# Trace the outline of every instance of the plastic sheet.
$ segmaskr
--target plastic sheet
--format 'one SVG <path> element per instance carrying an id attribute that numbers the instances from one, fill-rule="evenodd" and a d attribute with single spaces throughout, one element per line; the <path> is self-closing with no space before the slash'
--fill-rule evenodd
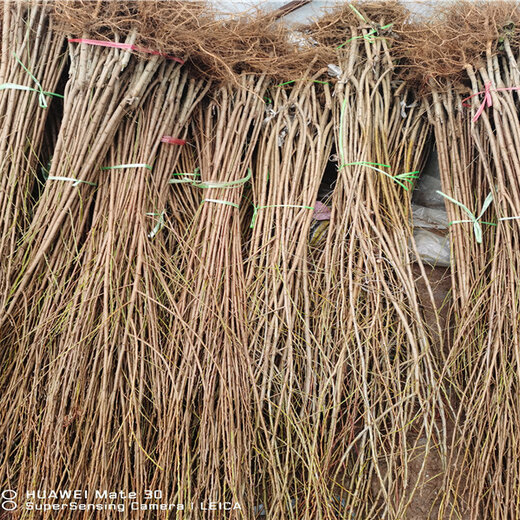
<path id="1" fill-rule="evenodd" d="M 413 234 L 418 254 L 422 261 L 433 266 L 439 266 L 446 267 L 450 266 L 450 244 L 448 230 L 449 225 L 444 198 L 437 193 L 442 189 L 441 184 L 437 151 L 434 147 L 413 192 L 412 205 L 412 219 L 414 230 Z"/>
<path id="2" fill-rule="evenodd" d="M 414 227 L 417 227 L 427 229 L 431 229 L 444 230 L 448 228 L 448 220 L 446 211 L 443 209 L 431 208 L 417 205 L 412 203 L 412 215 Z"/>

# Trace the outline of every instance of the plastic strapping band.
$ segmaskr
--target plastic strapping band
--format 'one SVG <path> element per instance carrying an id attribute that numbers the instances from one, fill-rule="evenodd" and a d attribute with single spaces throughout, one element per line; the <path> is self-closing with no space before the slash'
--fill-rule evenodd
<path id="1" fill-rule="evenodd" d="M 28 86 L 11 83 L 6 83 L 0 84 L 0 90 L 10 89 L 15 90 L 19 90 L 35 92 L 39 93 L 38 97 L 39 103 L 40 108 L 48 108 L 45 96 L 51 96 L 58 97 L 63 99 L 64 95 L 44 91 L 42 85 L 38 80 L 27 68 L 21 61 L 15 53 L 13 53 L 16 60 L 33 80 L 36 83 L 37 87 L 36 89 Z"/>
<path id="2" fill-rule="evenodd" d="M 164 226 L 165 222 L 164 216 L 165 218 L 165 211 L 160 212 L 162 213 L 146 213 L 147 216 L 150 216 L 159 217 L 157 223 L 153 229 L 148 235 L 149 238 L 153 238 Z"/>
<path id="3" fill-rule="evenodd" d="M 474 97 L 484 94 L 484 99 L 477 111 L 472 119 L 473 123 L 477 121 L 483 112 L 486 107 L 492 107 L 493 105 L 492 97 L 490 93 L 493 91 L 497 92 L 502 91 L 511 91 L 520 90 L 520 87 L 491 88 L 491 82 L 487 82 L 485 85 L 485 90 L 476 93 L 462 100 L 462 104 L 467 107 L 469 106 L 466 101 Z"/>
<path id="4" fill-rule="evenodd" d="M 193 184 L 193 179 L 189 179 L 185 178 L 183 179 L 170 179 L 169 182 L 171 184 Z"/>
<path id="5" fill-rule="evenodd" d="M 145 168 L 151 170 L 152 170 L 152 166 L 142 163 L 137 163 L 133 164 L 125 164 L 106 167 L 102 167 L 101 170 L 121 169 L 130 168 Z"/>
<path id="6" fill-rule="evenodd" d="M 97 184 L 89 181 L 86 181 L 73 178 L 64 177 L 56 176 L 48 176 L 46 180 L 52 180 L 68 182 L 72 182 L 73 186 L 77 186 L 81 183 L 83 183 L 94 186 L 97 186 Z"/>
<path id="7" fill-rule="evenodd" d="M 341 111 L 340 111 L 339 138 L 339 152 L 342 164 L 345 161 L 343 145 L 343 134 L 344 118 L 347 106 L 348 98 L 349 97 L 345 97 L 342 103 Z M 339 169 L 344 166 L 341 166 Z"/>
<path id="8" fill-rule="evenodd" d="M 413 179 L 417 179 L 419 171 L 408 172 L 400 174 L 394 176 L 374 166 L 379 166 L 383 167 L 390 168 L 390 165 L 378 163 L 360 161 L 358 162 L 346 163 L 340 166 L 339 169 L 348 166 L 360 165 L 365 166 L 381 173 L 388 177 L 401 186 L 406 192 L 410 188 L 401 182 L 402 179 L 404 182 L 413 183 Z"/>
<path id="9" fill-rule="evenodd" d="M 68 39 L 68 42 L 73 43 L 77 43 L 121 49 L 134 51 L 141 52 L 164 57 L 167 59 L 173 60 L 181 64 L 185 64 L 185 61 L 179 58 L 157 51 L 140 47 L 133 44 L 111 42 L 107 41 L 96 40 L 88 39 L 83 39 Z"/>
<path id="10" fill-rule="evenodd" d="M 188 176 L 200 176 L 200 168 L 198 167 L 192 172 L 188 172 L 174 173 L 171 175 L 175 176 L 179 176 L 183 175 Z"/>
<path id="11" fill-rule="evenodd" d="M 201 202 L 201 204 L 205 202 L 209 202 L 221 204 L 231 206 L 236 208 L 239 209 L 239 205 L 235 203 L 228 201 L 216 199 L 203 199 Z"/>
<path id="12" fill-rule="evenodd" d="M 369 23 L 367 21 L 362 14 L 358 11 L 356 7 L 350 3 L 348 5 L 351 9 L 360 19 L 362 21 L 365 23 Z"/>
<path id="13" fill-rule="evenodd" d="M 251 170 L 252 169 L 248 168 L 248 174 L 244 178 L 234 181 L 225 182 L 219 181 L 215 181 L 197 182 L 191 179 L 170 179 L 169 182 L 171 184 L 177 184 L 190 183 L 193 187 L 205 189 L 214 188 L 223 188 L 234 187 L 239 186 L 249 181 L 251 177 Z M 199 169 L 197 167 L 193 173 L 189 173 L 173 174 L 174 175 L 194 175 L 192 176 L 200 175 L 200 173 L 197 173 Z"/>
<path id="14" fill-rule="evenodd" d="M 275 87 L 279 87 L 294 83 L 297 81 L 307 81 L 304 79 L 300 79 L 302 80 L 290 80 L 273 86 Z M 330 84 L 330 83 L 326 81 L 316 80 L 312 80 L 313 83 L 324 84 Z"/>
<path id="15" fill-rule="evenodd" d="M 186 176 L 184 177 L 194 176 L 192 177 L 200 176 L 200 168 L 198 167 L 196 168 L 195 168 L 194 172 L 190 172 L 174 173 L 171 175 L 176 176 Z M 172 184 L 193 183 L 195 181 L 193 179 L 185 178 L 181 179 L 170 179 L 168 183 Z"/>
<path id="16" fill-rule="evenodd" d="M 254 209 L 254 210 L 250 226 L 250 228 L 253 228 L 256 222 L 257 214 L 258 214 L 258 210 L 262 209 L 271 208 L 283 208 L 281 207 L 296 208 L 307 209 L 314 210 L 314 207 L 300 205 L 280 204 L 282 205 L 277 205 L 257 206 L 253 205 Z"/>
<path id="17" fill-rule="evenodd" d="M 175 138 L 170 136 L 164 136 L 161 138 L 161 142 L 164 143 L 170 144 L 181 145 L 181 146 L 186 144 L 186 141 L 182 139 Z"/>

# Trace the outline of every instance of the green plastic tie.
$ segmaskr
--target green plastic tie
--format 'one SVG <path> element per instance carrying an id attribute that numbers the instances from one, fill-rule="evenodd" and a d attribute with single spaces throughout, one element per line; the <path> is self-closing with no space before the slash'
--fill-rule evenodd
<path id="1" fill-rule="evenodd" d="M 365 23 L 368 23 L 366 19 L 364 17 L 355 6 L 350 3 L 348 5 L 351 9 L 359 18 L 359 19 Z"/>
<path id="2" fill-rule="evenodd" d="M 447 195 L 442 192 L 437 190 L 436 193 L 442 196 L 451 202 L 457 205 L 461 208 L 467 213 L 470 218 L 469 220 L 463 220 L 453 221 L 449 223 L 449 225 L 461 223 L 473 223 L 473 228 L 475 236 L 477 243 L 482 244 L 482 229 L 480 224 L 485 224 L 495 226 L 497 225 L 494 223 L 480 221 L 484 213 L 493 201 L 493 197 L 492 192 L 489 193 L 484 202 L 480 214 L 476 217 L 465 205 L 453 198 Z"/>
<path id="3" fill-rule="evenodd" d="M 248 168 L 248 172 L 246 177 L 240 179 L 235 181 L 224 182 L 218 181 L 208 181 L 200 183 L 193 183 L 194 187 L 205 189 L 214 188 L 222 188 L 235 187 L 244 184 L 250 180 L 252 173 L 250 168 Z"/>
<path id="4" fill-rule="evenodd" d="M 38 80 L 27 68 L 13 51 L 13 54 L 16 60 L 33 80 L 37 84 L 37 89 L 30 87 L 13 83 L 6 83 L 0 84 L 0 90 L 4 90 L 9 89 L 36 92 L 38 93 L 39 104 L 40 108 L 48 108 L 45 96 L 51 96 L 58 97 L 63 99 L 65 97 L 63 95 L 44 91 L 42 85 Z"/>
<path id="5" fill-rule="evenodd" d="M 391 179 L 399 185 L 407 192 L 410 188 L 404 184 L 401 180 L 408 183 L 413 184 L 413 179 L 417 179 L 419 171 L 408 172 L 400 174 L 394 176 L 387 172 L 381 169 L 376 167 L 377 166 L 388 168 L 390 168 L 390 165 L 378 163 L 370 162 L 361 161 L 343 164 L 338 168 L 341 169 L 346 166 L 350 166 L 359 165 L 365 166 L 379 172 L 383 174 Z"/>
<path id="6" fill-rule="evenodd" d="M 171 184 L 187 184 L 185 183 L 193 184 L 193 179 L 170 179 L 168 182 Z"/>
<path id="7" fill-rule="evenodd" d="M 188 172 L 174 173 L 171 175 L 176 176 L 200 176 L 200 171 L 199 173 L 200 168 L 198 167 L 196 168 L 195 168 L 194 172 Z"/>
<path id="8" fill-rule="evenodd" d="M 359 39 L 364 39 L 370 43 L 374 43 L 376 40 L 376 36 L 373 35 L 377 35 L 379 30 L 387 29 L 393 25 L 393 23 L 390 23 L 377 29 L 373 29 L 369 32 L 366 34 L 359 35 L 351 38 L 346 41 L 342 44 L 341 44 L 335 48 L 339 49 L 343 47 L 348 43 L 354 40 Z"/>
<path id="9" fill-rule="evenodd" d="M 246 177 L 233 181 L 226 182 L 222 181 L 215 181 L 197 182 L 193 179 L 170 179 L 169 182 L 171 184 L 178 184 L 189 183 L 194 187 L 203 189 L 236 187 L 246 183 L 250 180 L 252 173 L 249 167 Z M 198 173 L 199 167 L 192 173 L 188 173 L 172 174 L 175 175 L 188 175 L 197 176 L 201 174 Z"/>
<path id="10" fill-rule="evenodd" d="M 174 173 L 171 175 L 176 176 L 185 176 L 189 177 L 190 176 L 195 177 L 200 176 L 199 167 L 198 167 L 196 168 L 195 168 L 194 172 L 190 172 Z M 184 179 L 170 179 L 168 183 L 173 184 L 194 183 L 194 179 L 186 178 L 182 178 Z"/>

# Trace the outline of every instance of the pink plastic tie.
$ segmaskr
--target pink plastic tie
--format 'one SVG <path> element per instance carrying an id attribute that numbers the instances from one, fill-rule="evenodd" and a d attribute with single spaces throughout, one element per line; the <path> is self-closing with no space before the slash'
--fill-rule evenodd
<path id="1" fill-rule="evenodd" d="M 125 50 L 130 50 L 149 54 L 162 56 L 168 59 L 173 60 L 181 64 L 185 64 L 185 61 L 179 58 L 157 51 L 140 47 L 132 44 L 123 43 L 119 43 L 107 41 L 96 40 L 77 38 L 79 39 L 67 39 L 71 43 L 79 43 L 91 45 L 122 49 Z"/>
<path id="2" fill-rule="evenodd" d="M 485 85 L 485 90 L 476 93 L 462 100 L 462 104 L 467 107 L 469 106 L 466 101 L 474 97 L 484 94 L 484 99 L 479 108 L 472 119 L 473 123 L 477 121 L 483 112 L 486 107 L 492 107 L 493 103 L 491 93 L 491 91 L 497 92 L 502 91 L 511 91 L 520 90 L 520 87 L 491 88 L 491 82 L 487 82 Z"/>
<path id="3" fill-rule="evenodd" d="M 165 143 L 178 145 L 182 146 L 186 144 L 186 141 L 182 139 L 175 138 L 170 136 L 163 136 L 161 140 L 161 142 Z"/>

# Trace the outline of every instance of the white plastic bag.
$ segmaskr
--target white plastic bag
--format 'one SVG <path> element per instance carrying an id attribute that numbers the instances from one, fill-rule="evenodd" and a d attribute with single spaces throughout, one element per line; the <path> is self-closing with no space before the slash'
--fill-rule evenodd
<path id="1" fill-rule="evenodd" d="M 450 244 L 448 235 L 441 236 L 423 229 L 414 229 L 413 234 L 418 254 L 422 261 L 433 266 L 437 266 L 446 267 L 450 266 Z"/>

